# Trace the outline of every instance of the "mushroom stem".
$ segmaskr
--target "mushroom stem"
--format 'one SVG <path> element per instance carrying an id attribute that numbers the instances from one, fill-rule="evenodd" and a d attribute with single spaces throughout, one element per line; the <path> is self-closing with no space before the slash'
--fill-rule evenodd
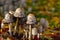
<path id="1" fill-rule="evenodd" d="M 20 30 L 18 28 L 18 24 L 19 20 L 17 17 L 16 24 L 16 30 Z"/>
<path id="2" fill-rule="evenodd" d="M 13 35 L 15 35 L 16 31 L 19 31 L 18 25 L 19 19 L 17 17 L 16 22 L 16 26 L 15 24 Z"/>
<path id="3" fill-rule="evenodd" d="M 10 35 L 12 35 L 11 31 L 12 33 L 12 23 L 10 23 L 9 26 L 9 31 Z"/>
<path id="4" fill-rule="evenodd" d="M 29 40 L 32 40 L 32 28 L 30 24 L 29 27 Z"/>

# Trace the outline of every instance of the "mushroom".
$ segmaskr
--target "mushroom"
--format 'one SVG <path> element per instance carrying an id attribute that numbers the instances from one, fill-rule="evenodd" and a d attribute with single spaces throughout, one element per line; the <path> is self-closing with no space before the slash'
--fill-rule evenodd
<path id="1" fill-rule="evenodd" d="M 21 25 L 25 23 L 23 23 L 25 15 L 24 13 L 24 9 L 22 8 L 17 8 L 15 12 L 14 17 L 16 17 L 17 18 L 16 23 L 15 29 L 16 27 L 19 31 L 19 23 L 21 27 L 24 25 Z"/>
<path id="2" fill-rule="evenodd" d="M 6 24 L 7 22 L 9 25 L 9 32 L 11 36 L 11 32 L 12 30 L 11 29 L 13 20 L 12 15 L 10 13 L 6 13 L 5 18 L 1 21 Z"/>
<path id="3" fill-rule="evenodd" d="M 32 24 L 33 26 L 36 22 L 36 19 L 34 15 L 33 14 L 29 14 L 27 17 L 27 22 L 26 22 L 29 26 L 29 40 L 31 39 L 32 33 Z"/>
<path id="4" fill-rule="evenodd" d="M 32 34 L 33 40 L 39 40 L 38 36 L 37 35 L 38 33 L 37 28 L 32 28 Z"/>
<path id="5" fill-rule="evenodd" d="M 40 33 L 44 32 L 47 27 L 50 27 L 48 25 L 48 21 L 46 19 L 42 18 L 41 18 L 40 22 L 40 26 L 38 27 L 39 29 L 39 33 Z"/>

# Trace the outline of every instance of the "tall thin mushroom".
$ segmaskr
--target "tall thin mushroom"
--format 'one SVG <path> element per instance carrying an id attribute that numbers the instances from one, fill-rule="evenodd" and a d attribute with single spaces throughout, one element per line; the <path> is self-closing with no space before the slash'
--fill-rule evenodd
<path id="1" fill-rule="evenodd" d="M 48 26 L 48 22 L 45 18 L 41 18 L 40 21 L 40 26 L 38 28 L 39 32 L 39 36 L 43 34 L 44 31 L 45 33 L 45 29 L 50 26 Z"/>
<path id="2" fill-rule="evenodd" d="M 9 24 L 9 31 L 10 35 L 12 35 L 11 32 L 12 28 L 11 30 L 13 20 L 12 15 L 9 13 L 8 12 L 5 16 L 4 20 L 3 18 L 3 23 L 8 24 Z"/>
<path id="3" fill-rule="evenodd" d="M 43 18 L 42 17 L 40 21 L 40 26 L 42 27 L 42 31 L 43 33 L 48 26 L 49 28 L 48 24 L 49 26 L 48 22 L 49 21 Z"/>
<path id="4" fill-rule="evenodd" d="M 19 31 L 19 26 L 18 28 L 19 22 L 19 18 L 21 23 L 22 21 L 22 20 L 25 16 L 23 8 L 17 8 L 14 15 L 17 19 L 16 22 L 16 24 L 15 29 L 16 27 Z"/>
<path id="5" fill-rule="evenodd" d="M 34 15 L 33 14 L 29 14 L 27 17 L 27 23 L 29 26 L 29 40 L 32 40 L 32 24 L 33 26 L 36 22 L 36 19 Z"/>

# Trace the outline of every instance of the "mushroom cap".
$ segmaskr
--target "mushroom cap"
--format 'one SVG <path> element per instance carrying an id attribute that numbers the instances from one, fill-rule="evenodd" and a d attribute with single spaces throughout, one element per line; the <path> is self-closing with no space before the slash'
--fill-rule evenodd
<path id="1" fill-rule="evenodd" d="M 9 23 L 13 22 L 12 14 L 11 16 L 8 12 L 5 16 L 5 18 L 3 20 L 4 23 Z"/>
<path id="2" fill-rule="evenodd" d="M 10 14 L 8 13 L 5 14 L 5 19 L 10 19 Z"/>
<path id="3" fill-rule="evenodd" d="M 33 14 L 29 14 L 27 17 L 27 24 L 35 24 L 36 23 L 36 19 L 34 15 Z"/>
<path id="4" fill-rule="evenodd" d="M 22 18 L 20 17 L 25 17 L 24 10 L 21 8 L 17 8 L 14 15 L 16 17 Z"/>
<path id="5" fill-rule="evenodd" d="M 48 27 L 49 23 L 47 22 L 49 21 L 43 18 L 41 18 L 40 23 L 40 25 L 42 25 L 46 27 Z"/>
<path id="6" fill-rule="evenodd" d="M 37 35 L 38 33 L 37 28 L 32 28 L 32 35 Z"/>
<path id="7" fill-rule="evenodd" d="M 42 18 L 40 20 L 40 25 L 44 25 L 45 24 L 45 20 L 46 19 Z"/>

